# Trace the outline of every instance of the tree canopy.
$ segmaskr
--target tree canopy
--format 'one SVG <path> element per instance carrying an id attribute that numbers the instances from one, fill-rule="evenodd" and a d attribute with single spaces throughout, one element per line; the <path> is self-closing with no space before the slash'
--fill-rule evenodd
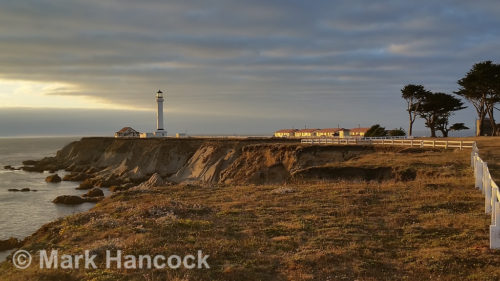
<path id="1" fill-rule="evenodd" d="M 385 129 L 385 127 L 383 127 L 378 124 L 371 126 L 370 128 L 365 134 L 364 136 L 367 137 L 382 137 L 387 135 L 387 133 Z"/>
<path id="2" fill-rule="evenodd" d="M 492 63 L 491 61 L 485 61 L 475 64 L 472 68 L 466 75 L 466 76 L 458 81 L 459 90 L 454 93 L 464 98 L 474 106 L 478 115 L 479 125 L 477 135 L 483 135 L 484 133 L 483 123 L 485 118 L 488 114 L 494 134 L 498 131 L 494 118 L 494 108 L 496 103 L 500 102 L 500 65 Z"/>
<path id="3" fill-rule="evenodd" d="M 388 133 L 389 136 L 406 136 L 406 133 L 403 128 L 401 128 L 397 129 L 389 130 Z"/>
<path id="4" fill-rule="evenodd" d="M 425 120 L 425 124 L 431 131 L 431 137 L 436 137 L 436 131 L 439 130 L 443 133 L 443 137 L 448 135 L 448 127 L 449 117 L 456 111 L 466 108 L 461 100 L 451 95 L 444 93 L 427 93 L 424 98 L 420 106 L 417 111 L 418 115 Z"/>

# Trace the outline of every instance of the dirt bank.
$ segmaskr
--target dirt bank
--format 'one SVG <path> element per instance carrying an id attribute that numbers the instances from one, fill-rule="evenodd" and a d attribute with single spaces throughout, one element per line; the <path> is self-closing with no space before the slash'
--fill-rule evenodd
<path id="1" fill-rule="evenodd" d="M 85 186 L 107 186 L 133 184 L 145 181 L 153 174 L 157 173 L 166 180 L 174 183 L 189 182 L 201 182 L 213 184 L 241 184 L 246 183 L 255 184 L 284 183 L 294 179 L 323 180 L 353 179 L 368 180 L 387 180 L 398 177 L 398 167 L 387 165 L 377 167 L 351 168 L 347 162 L 369 154 L 406 152 L 401 148 L 362 146 L 343 146 L 303 145 L 295 141 L 289 141 L 269 139 L 224 140 L 218 139 L 126 139 L 104 138 L 84 138 L 78 141 L 71 143 L 59 151 L 55 157 L 45 158 L 39 161 L 27 161 L 24 170 L 38 171 L 63 169 L 73 172 L 75 179 L 87 179 Z"/>

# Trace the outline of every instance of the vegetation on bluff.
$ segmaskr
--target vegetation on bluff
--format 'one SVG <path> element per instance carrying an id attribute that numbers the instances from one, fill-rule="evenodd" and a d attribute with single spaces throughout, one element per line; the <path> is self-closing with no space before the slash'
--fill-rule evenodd
<path id="1" fill-rule="evenodd" d="M 468 151 L 453 151 L 427 150 L 406 148 L 357 155 L 330 167 L 342 166 L 370 168 L 381 167 L 405 167 L 415 172 L 415 178 L 406 181 L 383 178 L 370 181 L 355 179 L 314 180 L 290 182 L 285 185 L 258 185 L 184 184 L 141 190 L 119 192 L 101 202 L 90 211 L 61 219 L 45 226 L 25 241 L 22 248 L 32 252 L 42 249 L 56 249 L 69 254 L 80 254 L 85 248 L 101 255 L 108 249 L 121 249 L 128 254 L 185 254 L 201 250 L 210 255 L 209 262 L 211 269 L 197 270 L 146 270 L 102 269 L 103 258 L 96 261 L 102 266 L 96 270 L 40 270 L 33 266 L 26 270 L 15 270 L 8 261 L 0 266 L 2 280 L 343 280 L 423 280 L 428 279 L 451 280 L 491 280 L 500 274 L 500 255 L 488 248 L 488 232 L 489 216 L 484 215 L 482 194 L 473 188 Z"/>

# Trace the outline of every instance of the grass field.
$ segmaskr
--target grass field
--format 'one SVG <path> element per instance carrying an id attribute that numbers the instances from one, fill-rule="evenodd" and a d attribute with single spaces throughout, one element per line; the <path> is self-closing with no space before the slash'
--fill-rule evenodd
<path id="1" fill-rule="evenodd" d="M 65 218 L 45 226 L 28 240 L 23 248 L 33 252 L 39 249 L 56 249 L 67 254 L 82 253 L 85 248 L 99 255 L 102 263 L 105 249 L 123 249 L 125 254 L 189 254 L 201 250 L 210 256 L 208 261 L 212 269 L 196 270 L 179 269 L 175 270 L 40 270 L 33 266 L 24 271 L 13 269 L 11 263 L 3 263 L 0 268 L 1 280 L 427 280 L 494 280 L 500 278 L 500 252 L 489 249 L 488 228 L 490 217 L 484 214 L 483 195 L 473 187 L 472 173 L 469 164 L 469 151 L 422 151 L 415 149 L 404 152 L 383 152 L 361 156 L 344 163 L 349 166 L 404 166 L 415 170 L 417 179 L 408 181 L 348 181 L 293 183 L 282 186 L 209 186 L 187 185 L 168 186 L 142 192 L 134 191 L 120 192 L 100 203 L 91 211 Z"/>

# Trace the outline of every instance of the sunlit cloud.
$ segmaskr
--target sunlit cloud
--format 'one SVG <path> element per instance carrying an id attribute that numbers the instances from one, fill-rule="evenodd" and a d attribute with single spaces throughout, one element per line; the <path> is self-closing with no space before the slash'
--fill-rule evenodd
<path id="1" fill-rule="evenodd" d="M 81 88 L 75 85 L 59 82 L 46 82 L 18 80 L 10 80 L 0 79 L 0 107 L 7 108 L 55 108 L 67 109 L 76 108 L 103 109 L 110 109 L 114 110 L 118 109 L 141 110 L 141 108 L 137 108 L 130 106 L 121 106 L 111 103 L 107 103 L 101 99 L 91 96 L 85 96 L 80 94 Z"/>

